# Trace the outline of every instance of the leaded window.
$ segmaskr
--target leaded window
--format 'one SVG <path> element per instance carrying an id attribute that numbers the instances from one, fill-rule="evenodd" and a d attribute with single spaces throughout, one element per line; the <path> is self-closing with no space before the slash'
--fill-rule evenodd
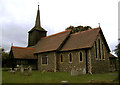
<path id="1" fill-rule="evenodd" d="M 102 43 L 102 53 L 103 59 L 105 59 L 104 54 L 104 45 Z"/>
<path id="2" fill-rule="evenodd" d="M 95 54 L 97 60 L 97 44 L 95 40 Z"/>
<path id="3" fill-rule="evenodd" d="M 63 61 L 63 55 L 61 53 L 60 60 L 62 63 Z"/>
<path id="4" fill-rule="evenodd" d="M 100 39 L 98 39 L 98 43 L 99 53 L 99 59 L 101 59 L 101 46 L 100 48 L 101 44 L 100 46 L 101 42 L 100 44 Z"/>
<path id="5" fill-rule="evenodd" d="M 43 56 L 42 59 L 42 64 L 47 64 L 48 63 L 47 59 L 49 58 L 47 56 Z"/>
<path id="6" fill-rule="evenodd" d="M 70 52 L 69 57 L 69 61 L 72 62 L 72 54 Z"/>
<path id="7" fill-rule="evenodd" d="M 80 61 L 82 61 L 82 52 L 80 52 Z"/>

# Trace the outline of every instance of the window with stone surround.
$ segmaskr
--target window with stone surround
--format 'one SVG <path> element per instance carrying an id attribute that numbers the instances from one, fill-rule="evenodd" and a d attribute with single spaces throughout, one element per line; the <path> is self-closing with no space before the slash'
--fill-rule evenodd
<path id="1" fill-rule="evenodd" d="M 96 59 L 98 59 L 97 54 L 97 44 L 95 40 L 95 55 Z"/>
<path id="2" fill-rule="evenodd" d="M 105 59 L 104 52 L 104 46 L 102 42 L 102 53 L 103 61 Z"/>
<path id="3" fill-rule="evenodd" d="M 63 63 L 63 55 L 61 53 L 60 58 L 60 62 Z"/>
<path id="4" fill-rule="evenodd" d="M 69 57 L 69 62 L 72 63 L 72 54 L 70 52 Z"/>
<path id="5" fill-rule="evenodd" d="M 48 57 L 46 56 L 42 56 L 42 64 L 48 64 Z"/>
<path id="6" fill-rule="evenodd" d="M 80 52 L 80 57 L 79 55 L 80 59 L 80 63 L 81 62 L 83 61 L 82 56 L 82 52 Z"/>
<path id="7" fill-rule="evenodd" d="M 101 61 L 101 46 L 100 39 L 98 39 L 98 43 L 99 53 L 99 58 Z"/>

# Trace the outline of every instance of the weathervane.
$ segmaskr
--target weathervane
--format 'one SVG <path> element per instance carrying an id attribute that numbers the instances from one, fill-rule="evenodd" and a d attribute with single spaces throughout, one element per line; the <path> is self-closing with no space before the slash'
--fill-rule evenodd
<path id="1" fill-rule="evenodd" d="M 39 7 L 39 3 L 38 1 L 38 5 Z"/>
<path id="2" fill-rule="evenodd" d="M 13 43 L 11 43 L 11 46 L 13 46 Z"/>
<path id="3" fill-rule="evenodd" d="M 99 25 L 99 29 L 100 27 L 100 23 L 98 23 Z"/>

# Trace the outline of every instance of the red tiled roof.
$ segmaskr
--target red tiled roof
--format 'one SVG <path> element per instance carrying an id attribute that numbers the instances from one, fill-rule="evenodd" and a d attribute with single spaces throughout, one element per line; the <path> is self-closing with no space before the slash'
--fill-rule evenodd
<path id="1" fill-rule="evenodd" d="M 33 56 L 34 48 L 28 47 L 19 47 L 13 46 L 12 45 L 11 50 L 13 54 L 13 57 L 16 59 L 36 59 L 34 55 Z"/>
<path id="2" fill-rule="evenodd" d="M 40 40 L 35 46 L 35 52 L 33 53 L 39 53 L 43 52 L 54 51 L 58 49 L 64 41 L 69 35 L 71 31 L 72 30 L 67 30 L 56 34 L 45 37 L 41 39 Z"/>
<path id="3" fill-rule="evenodd" d="M 60 51 L 65 51 L 79 49 L 87 48 L 92 47 L 95 40 L 100 30 L 100 28 L 96 28 L 94 29 L 90 29 L 86 31 L 78 32 L 70 35 L 69 39 L 68 39 Z"/>

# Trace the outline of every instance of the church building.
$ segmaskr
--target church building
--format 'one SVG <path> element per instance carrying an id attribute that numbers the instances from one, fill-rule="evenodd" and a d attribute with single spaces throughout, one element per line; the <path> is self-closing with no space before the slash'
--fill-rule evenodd
<path id="1" fill-rule="evenodd" d="M 11 46 L 10 56 L 13 62 L 12 63 L 13 67 L 15 67 L 17 65 L 23 65 L 27 66 L 30 65 L 35 69 L 40 70 L 38 71 L 55 72 L 69 72 L 73 69 L 79 71 L 82 75 L 83 73 L 83 72 L 92 74 L 95 73 L 101 73 L 108 72 L 109 70 L 109 58 L 110 50 L 100 26 L 98 28 L 94 28 L 80 32 L 72 33 L 72 29 L 70 29 L 48 36 L 47 37 L 47 32 L 43 27 L 42 29 L 40 21 L 40 17 L 39 4 L 38 7 L 35 25 L 28 33 L 28 46 L 26 47 L 21 47 Z"/>

